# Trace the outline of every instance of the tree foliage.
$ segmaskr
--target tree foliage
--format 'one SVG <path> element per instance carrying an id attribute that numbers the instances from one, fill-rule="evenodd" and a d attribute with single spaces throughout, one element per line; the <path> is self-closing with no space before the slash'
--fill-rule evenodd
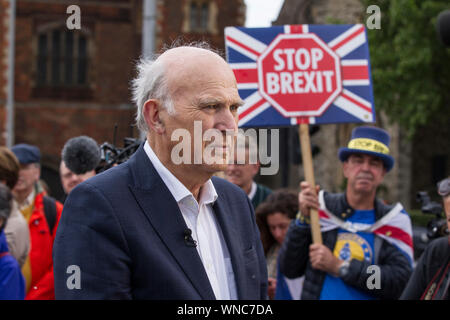
<path id="1" fill-rule="evenodd" d="M 439 118 L 445 126 L 450 124 L 450 49 L 444 47 L 437 35 L 436 28 L 437 17 L 442 10 L 450 9 L 449 0 L 361 0 L 364 6 L 378 5 L 381 10 L 381 29 L 367 29 L 370 49 L 372 75 L 374 86 L 375 105 L 377 109 L 384 110 L 391 120 L 399 123 L 412 136 L 421 125 L 428 125 L 436 113 L 440 114 Z"/>

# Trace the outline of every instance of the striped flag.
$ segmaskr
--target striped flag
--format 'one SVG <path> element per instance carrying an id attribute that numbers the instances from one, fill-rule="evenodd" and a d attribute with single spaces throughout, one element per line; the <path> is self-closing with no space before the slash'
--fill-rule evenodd
<path id="1" fill-rule="evenodd" d="M 311 124 L 375 122 L 375 113 L 370 68 L 369 50 L 364 24 L 355 25 L 289 25 L 264 28 L 226 27 L 225 32 L 225 40 L 227 59 L 236 77 L 239 93 L 245 103 L 243 107 L 239 108 L 239 127 L 287 126 L 307 123 Z M 318 116 L 292 117 L 285 117 L 260 94 L 260 79 L 258 79 L 258 61 L 276 37 L 281 34 L 297 34 L 313 33 L 323 41 L 339 58 L 342 89 L 322 115 Z"/>
<path id="2" fill-rule="evenodd" d="M 321 231 L 324 232 L 332 230 L 337 228 L 341 228 L 349 232 L 355 233 L 358 232 L 371 232 L 387 241 L 396 247 L 407 256 L 411 264 L 413 264 L 413 249 L 412 226 L 410 218 L 408 214 L 400 203 L 396 204 L 393 209 L 380 219 L 373 224 L 357 223 L 343 220 L 337 217 L 329 211 L 326 207 L 324 199 L 324 193 L 323 190 L 319 192 L 319 200 L 320 208 L 319 212 Z"/>

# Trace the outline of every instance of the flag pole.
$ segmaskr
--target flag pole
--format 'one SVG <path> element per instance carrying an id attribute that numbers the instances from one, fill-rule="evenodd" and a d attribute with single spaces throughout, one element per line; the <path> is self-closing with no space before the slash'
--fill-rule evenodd
<path id="1" fill-rule="evenodd" d="M 314 193 L 316 190 L 315 185 L 314 170 L 313 165 L 311 148 L 309 130 L 309 125 L 306 123 L 300 123 L 299 128 L 299 133 L 301 146 L 302 158 L 303 165 L 304 169 L 305 179 L 313 189 Z M 322 244 L 322 237 L 320 227 L 318 211 L 314 209 L 310 209 L 310 221 L 313 243 L 317 243 Z"/>

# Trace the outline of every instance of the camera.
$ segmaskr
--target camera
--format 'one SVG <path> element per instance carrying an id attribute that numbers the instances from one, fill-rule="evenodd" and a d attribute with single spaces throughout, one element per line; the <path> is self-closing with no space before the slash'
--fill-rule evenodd
<path id="1" fill-rule="evenodd" d="M 135 138 L 124 138 L 124 146 L 121 148 L 107 142 L 104 142 L 100 147 L 101 156 L 101 160 L 99 165 L 96 170 L 98 174 L 99 173 L 105 171 L 114 166 L 122 163 L 127 161 L 135 152 L 139 147 L 141 141 Z"/>
<path id="2" fill-rule="evenodd" d="M 443 216 L 443 210 L 442 205 L 436 202 L 432 201 L 426 191 L 419 191 L 416 196 L 416 201 L 421 203 L 421 209 L 422 213 L 436 215 L 432 220 L 428 222 L 427 227 L 427 236 L 429 240 L 434 239 L 439 237 L 448 235 L 447 223 Z"/>

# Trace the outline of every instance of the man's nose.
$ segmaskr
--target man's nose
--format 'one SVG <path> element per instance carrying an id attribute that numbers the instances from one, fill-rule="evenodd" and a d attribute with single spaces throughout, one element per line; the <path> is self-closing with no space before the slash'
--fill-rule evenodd
<path id="1" fill-rule="evenodd" d="M 233 113 L 229 108 L 223 108 L 217 115 L 217 124 L 216 128 L 219 130 L 223 131 L 228 130 L 237 131 L 237 113 Z"/>
<path id="2" fill-rule="evenodd" d="M 81 177 L 78 175 L 74 174 L 73 173 L 72 178 L 71 180 L 75 182 L 77 182 L 81 181 Z"/>
<path id="3" fill-rule="evenodd" d="M 370 165 L 369 161 L 363 161 L 362 165 L 362 169 L 365 171 L 369 171 L 370 169 Z"/>

